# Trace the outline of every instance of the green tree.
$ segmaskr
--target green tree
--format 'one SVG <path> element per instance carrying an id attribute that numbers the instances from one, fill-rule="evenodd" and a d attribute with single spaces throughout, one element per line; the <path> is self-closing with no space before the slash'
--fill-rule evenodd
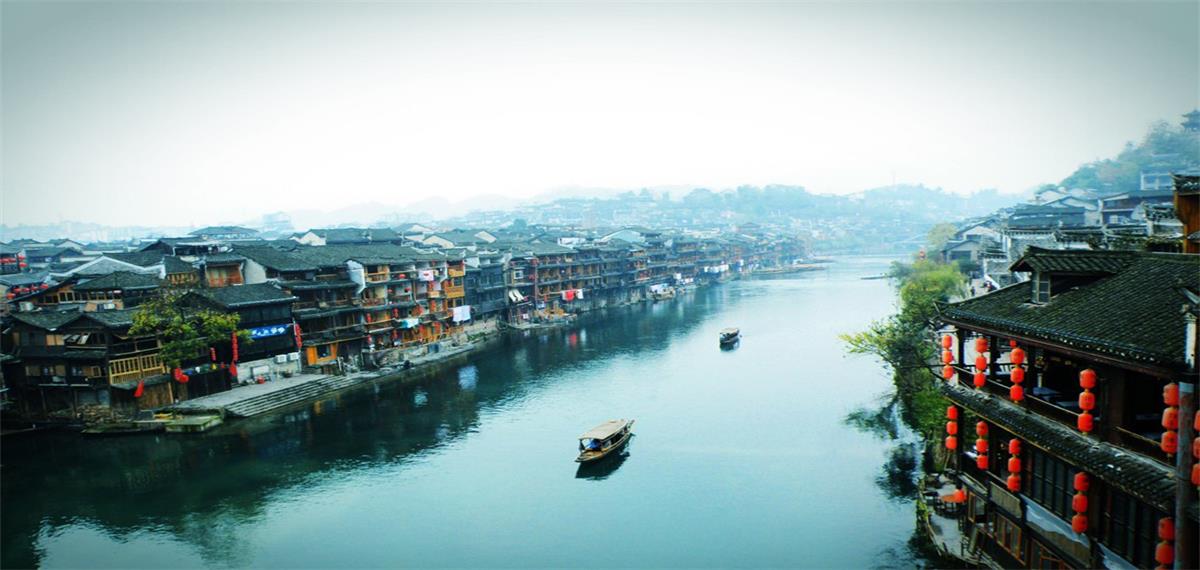
<path id="1" fill-rule="evenodd" d="M 962 293 L 966 280 L 954 264 L 942 264 L 927 260 L 919 260 L 911 264 L 894 264 L 891 273 L 899 282 L 900 311 L 896 314 L 871 324 L 866 331 L 840 336 L 851 353 L 874 355 L 888 364 L 893 372 L 893 381 L 900 404 L 900 418 L 913 429 L 929 438 L 938 435 L 943 425 L 944 405 L 928 367 L 936 355 L 931 339 L 933 322 L 936 315 L 936 304 L 946 302 Z"/>
<path id="2" fill-rule="evenodd" d="M 940 223 L 933 226 L 927 234 L 926 239 L 930 252 L 938 251 L 957 233 L 957 229 L 954 224 L 944 223 Z"/>
<path id="3" fill-rule="evenodd" d="M 158 295 L 142 303 L 133 314 L 130 333 L 136 335 L 156 335 L 161 342 L 160 357 L 165 367 L 174 368 L 189 360 L 201 357 L 208 348 L 231 339 L 231 335 L 236 331 L 240 342 L 250 342 L 249 331 L 238 329 L 240 317 L 237 313 L 224 313 L 196 307 L 184 302 L 184 291 L 164 288 Z"/>

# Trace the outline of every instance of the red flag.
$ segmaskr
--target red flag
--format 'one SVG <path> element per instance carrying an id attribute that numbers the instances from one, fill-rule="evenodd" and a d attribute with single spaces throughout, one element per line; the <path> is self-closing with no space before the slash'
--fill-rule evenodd
<path id="1" fill-rule="evenodd" d="M 140 379 L 134 393 L 134 397 L 139 398 L 143 396 L 144 392 L 144 382 Z"/>
<path id="2" fill-rule="evenodd" d="M 302 338 L 301 331 L 298 324 L 293 324 L 296 347 L 298 351 L 302 349 Z"/>
<path id="3" fill-rule="evenodd" d="M 237 333 L 235 330 L 231 335 L 232 357 L 232 361 L 237 363 L 238 359 L 238 340 Z"/>

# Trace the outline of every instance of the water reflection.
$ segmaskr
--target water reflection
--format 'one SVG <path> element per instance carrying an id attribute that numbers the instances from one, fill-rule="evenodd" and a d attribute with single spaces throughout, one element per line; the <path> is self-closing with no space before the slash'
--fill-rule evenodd
<path id="1" fill-rule="evenodd" d="M 584 479 L 596 481 L 607 479 L 615 473 L 630 456 L 630 448 L 634 442 L 631 441 L 625 445 L 624 449 L 596 461 L 578 464 L 575 477 L 578 479 Z"/>

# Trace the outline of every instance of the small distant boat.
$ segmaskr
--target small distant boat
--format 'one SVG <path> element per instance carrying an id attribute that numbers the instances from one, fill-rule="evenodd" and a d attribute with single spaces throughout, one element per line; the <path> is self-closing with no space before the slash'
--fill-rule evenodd
<path id="1" fill-rule="evenodd" d="M 605 422 L 587 431 L 579 437 L 579 455 L 575 462 L 583 463 L 596 461 L 623 447 L 631 439 L 634 420 L 617 419 Z"/>
<path id="2" fill-rule="evenodd" d="M 737 328 L 725 328 L 720 331 L 720 346 L 727 346 L 738 342 L 740 339 L 740 330 Z"/>

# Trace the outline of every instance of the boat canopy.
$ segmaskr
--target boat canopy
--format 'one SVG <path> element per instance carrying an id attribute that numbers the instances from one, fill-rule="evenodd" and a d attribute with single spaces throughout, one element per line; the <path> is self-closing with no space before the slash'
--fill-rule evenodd
<path id="1" fill-rule="evenodd" d="M 580 440 L 594 439 L 599 440 L 604 440 L 620 432 L 628 423 L 626 419 L 620 419 L 616 420 L 610 420 L 599 425 L 586 432 L 579 437 Z"/>
<path id="2" fill-rule="evenodd" d="M 730 336 L 739 334 L 739 328 L 729 328 L 721 329 L 720 334 L 724 336 Z"/>

